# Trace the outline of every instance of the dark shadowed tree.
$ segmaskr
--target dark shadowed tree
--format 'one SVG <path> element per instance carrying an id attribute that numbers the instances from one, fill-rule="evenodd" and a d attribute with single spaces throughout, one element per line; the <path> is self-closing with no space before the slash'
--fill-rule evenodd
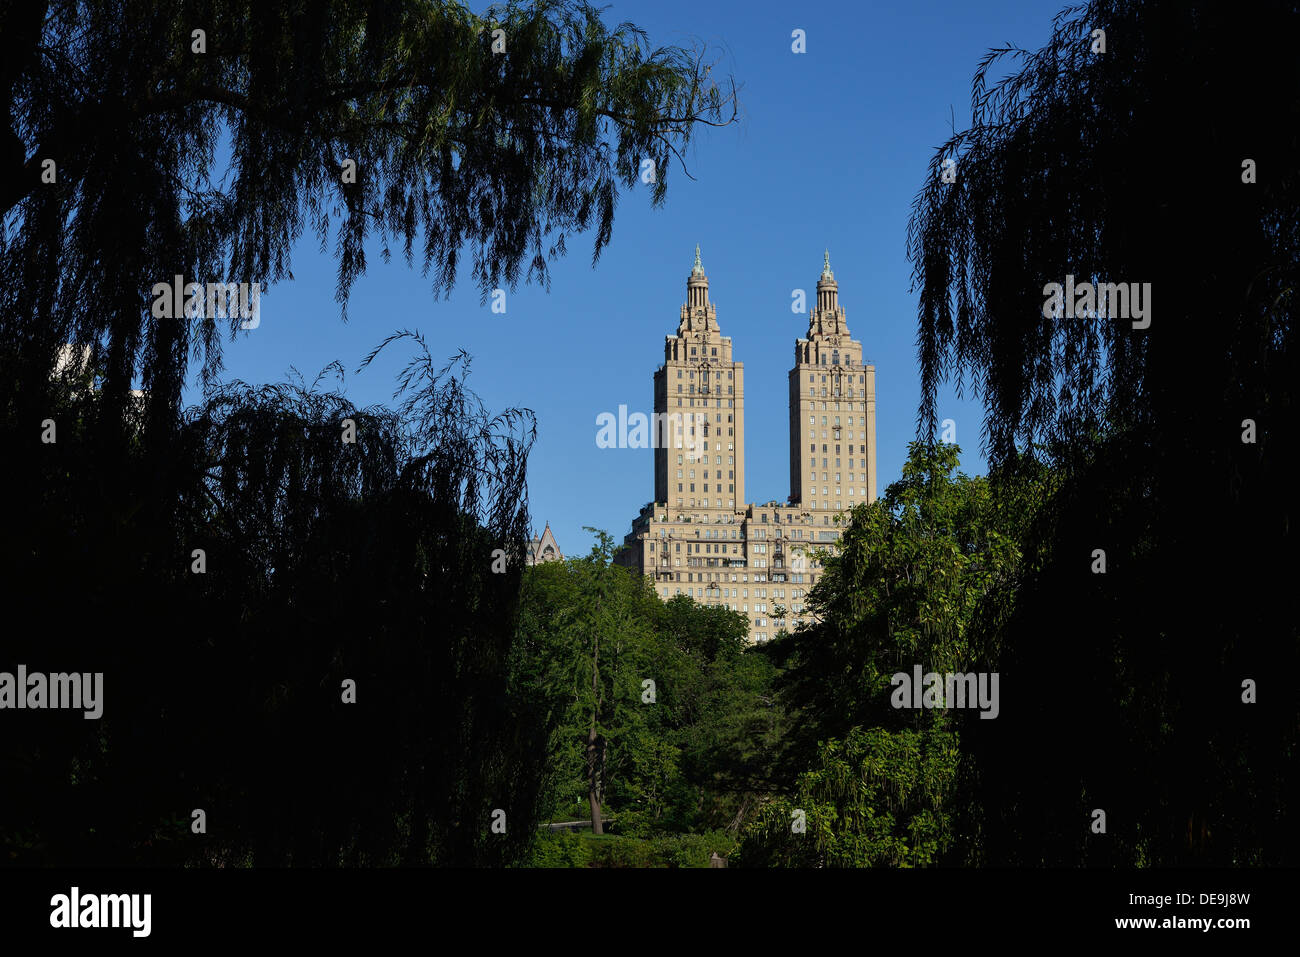
<path id="1" fill-rule="evenodd" d="M 1300 12 L 1293 3 L 1262 2 L 1248 9 L 1186 0 L 1096 1 L 1059 14 L 1045 48 L 992 50 L 975 74 L 971 125 L 938 150 L 914 207 L 908 242 L 920 298 L 921 432 L 933 436 L 939 385 L 951 380 L 982 398 L 992 466 L 1051 447 L 1063 477 L 1001 615 L 1003 713 L 982 743 L 990 860 L 1029 863 L 1272 863 L 1297 860 L 1297 694 L 1289 678 L 1299 666 L 1295 593 L 1298 549 L 1291 528 L 1297 439 L 1296 283 L 1300 269 L 1300 173 L 1296 166 L 1300 93 L 1272 73 L 1300 44 Z M 1122 301 L 1049 304 L 1049 283 L 1117 283 L 1149 289 L 1142 317 L 1122 314 Z M 1107 834 L 1089 831 L 1094 808 L 1108 813 Z M 1242 703 L 1246 680 L 1258 682 L 1258 704 Z M 955 183 L 941 175 L 948 159 L 955 160 Z M 1009 63 L 1011 75 L 993 84 L 991 74 Z"/>
<path id="2" fill-rule="evenodd" d="M 449 291 L 466 250 L 481 292 L 524 278 L 547 283 L 548 265 L 574 234 L 594 227 L 593 263 L 610 240 L 619 190 L 646 181 L 654 204 L 663 202 L 673 166 L 698 126 L 727 124 L 735 115 L 734 88 L 714 82 L 703 49 L 654 48 L 633 24 L 611 27 L 583 0 L 509 2 L 478 16 L 462 4 L 440 0 L 391 0 L 267 3 L 232 0 L 48 0 L 0 7 L 0 35 L 5 39 L 0 201 L 5 227 L 0 250 L 6 281 L 0 289 L 0 338 L 36 382 L 47 376 L 62 342 L 92 344 L 110 409 L 121 415 L 132 381 L 142 382 L 150 397 L 150 424 L 173 430 L 186 360 L 201 356 L 210 382 L 220 369 L 220 341 L 242 321 L 204 303 L 201 314 L 169 319 L 154 316 L 154 284 L 171 281 L 272 283 L 291 276 L 291 249 L 306 230 L 334 248 L 342 308 L 376 241 L 386 259 L 392 246 L 432 275 L 433 293 Z"/>
<path id="3" fill-rule="evenodd" d="M 285 865 L 502 864 L 518 858 L 535 828 L 548 728 L 535 702 L 518 691 L 513 650 L 523 549 L 529 532 L 524 469 L 535 432 L 529 412 L 488 413 L 465 387 L 461 364 L 439 369 L 424 351 L 407 367 L 398 410 L 356 409 L 339 394 L 302 386 L 225 386 L 187 417 L 177 433 L 179 469 L 168 477 L 170 523 L 139 522 L 159 484 L 143 475 L 151 461 L 137 450 L 120 456 L 127 482 L 105 486 L 96 473 L 96 445 L 84 433 L 102 393 L 83 391 L 55 413 L 61 429 L 27 505 L 43 535 L 4 549 L 7 610 L 18 621 L 47 622 L 6 640 L 6 658 L 35 670 L 104 672 L 104 715 L 97 723 L 73 714 L 15 712 L 0 749 L 7 772 L 0 817 L 6 859 L 23 863 L 161 863 Z M 190 813 L 205 810 L 208 833 L 192 834 Z M 126 498 L 105 498 L 104 487 L 135 489 Z M 505 811 L 505 834 L 490 830 L 497 809 Z"/>
<path id="4" fill-rule="evenodd" d="M 292 276 L 291 249 L 307 233 L 334 251 L 341 307 L 375 246 L 430 273 L 434 295 L 448 292 L 467 254 L 478 289 L 540 281 L 575 233 L 594 230 L 593 263 L 610 240 L 619 193 L 643 181 L 657 205 L 694 130 L 734 119 L 734 90 L 713 81 L 702 51 L 653 47 L 634 25 L 609 26 L 582 0 L 508 3 L 479 16 L 458 3 L 418 0 L 271 4 L 222 0 L 51 0 L 0 4 L 0 103 L 0 440 L 15 465 L 0 471 L 0 499 L 19 504 L 6 533 L 1 584 L 12 620 L 42 623 L 15 636 L 8 661 L 52 671 L 105 671 L 109 702 L 103 722 L 10 722 L 0 749 L 6 772 L 0 831 L 13 858 L 32 862 L 479 863 L 510 861 L 529 837 L 548 732 L 543 715 L 515 686 L 514 622 L 527 517 L 524 477 L 532 423 L 517 415 L 487 416 L 457 375 L 420 360 L 408 371 L 400 410 L 354 410 L 342 396 L 302 387 L 219 386 L 221 342 L 249 318 L 207 301 L 167 318 L 156 283 L 273 283 Z M 200 363 L 207 401 L 186 414 L 180 394 L 191 361 Z M 210 840 L 189 836 L 189 811 L 208 810 Z M 506 834 L 486 832 L 493 809 L 506 811 Z M 494 548 L 513 557 L 507 573 L 490 572 Z M 357 680 L 357 705 L 340 701 L 342 679 Z M 54 374 L 66 343 L 78 343 L 73 362 Z M 207 572 L 190 573 L 193 550 L 204 549 Z M 342 418 L 356 423 L 356 444 L 341 441 Z M 41 442 L 46 420 L 57 424 L 58 442 Z"/>

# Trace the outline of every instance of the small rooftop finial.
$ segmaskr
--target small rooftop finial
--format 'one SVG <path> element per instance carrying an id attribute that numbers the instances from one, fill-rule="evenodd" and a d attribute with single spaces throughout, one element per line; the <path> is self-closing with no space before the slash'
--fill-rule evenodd
<path id="1" fill-rule="evenodd" d="M 821 276 L 822 279 L 833 279 L 833 274 L 831 270 L 829 258 L 829 252 L 827 248 L 824 255 L 824 267 Z"/>
<path id="2" fill-rule="evenodd" d="M 701 261 L 700 254 L 700 248 L 697 243 L 696 247 L 694 264 L 691 273 L 692 276 L 703 276 L 704 272 Z"/>

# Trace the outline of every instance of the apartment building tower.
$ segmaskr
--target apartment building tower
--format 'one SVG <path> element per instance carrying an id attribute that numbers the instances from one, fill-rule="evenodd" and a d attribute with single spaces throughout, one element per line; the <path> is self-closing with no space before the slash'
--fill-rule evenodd
<path id="1" fill-rule="evenodd" d="M 655 443 L 655 500 L 641 508 L 617 560 L 651 578 L 661 599 L 685 593 L 701 603 L 727 606 L 749 618 L 751 641 L 764 641 L 808 618 L 807 593 L 821 572 L 817 550 L 835 544 L 841 530 L 834 517 L 876 498 L 875 369 L 864 363 L 861 343 L 851 339 L 827 252 L 806 337 L 796 340 L 794 365 L 789 374 L 790 495 L 785 501 L 745 502 L 745 400 L 743 364 L 734 358 L 732 337 L 723 336 L 697 246 L 676 333 L 665 338 L 664 361 L 654 374 L 654 409 L 659 441 Z M 762 437 L 772 436 L 776 424 L 767 420 L 756 424 Z"/>

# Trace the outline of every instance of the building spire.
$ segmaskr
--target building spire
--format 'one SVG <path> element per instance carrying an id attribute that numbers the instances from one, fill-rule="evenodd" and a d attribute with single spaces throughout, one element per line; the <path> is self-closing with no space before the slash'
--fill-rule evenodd
<path id="1" fill-rule="evenodd" d="M 694 264 L 687 282 L 687 300 L 683 314 L 683 320 L 695 315 L 698 310 L 708 311 L 709 306 L 708 297 L 708 280 L 701 262 L 699 245 L 697 243 Z"/>
<path id="2" fill-rule="evenodd" d="M 847 329 L 843 327 L 843 316 L 838 304 L 838 286 L 830 266 L 828 248 L 824 254 L 824 267 L 817 283 L 817 306 L 810 316 L 810 328 L 809 335 L 842 334 L 847 335 Z"/>

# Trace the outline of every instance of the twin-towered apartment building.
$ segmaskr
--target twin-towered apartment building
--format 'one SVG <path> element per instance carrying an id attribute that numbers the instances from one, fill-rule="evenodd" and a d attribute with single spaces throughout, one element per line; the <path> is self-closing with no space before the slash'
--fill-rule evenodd
<path id="1" fill-rule="evenodd" d="M 808 618 L 807 595 L 821 570 L 812 549 L 835 541 L 840 533 L 833 516 L 876 498 L 875 366 L 864 365 L 861 343 L 851 339 L 827 252 L 807 335 L 795 342 L 795 363 L 789 374 L 790 496 L 787 503 L 746 504 L 745 494 L 745 386 L 743 363 L 734 360 L 732 338 L 722 336 L 697 248 L 676 335 L 666 337 L 664 362 L 654 374 L 654 421 L 676 423 L 675 441 L 655 443 L 655 501 L 641 508 L 617 561 L 652 578 L 661 599 L 684 593 L 705 604 L 726 606 L 749 617 L 751 641 L 764 641 Z M 759 422 L 760 434 L 770 437 L 774 422 Z"/>

